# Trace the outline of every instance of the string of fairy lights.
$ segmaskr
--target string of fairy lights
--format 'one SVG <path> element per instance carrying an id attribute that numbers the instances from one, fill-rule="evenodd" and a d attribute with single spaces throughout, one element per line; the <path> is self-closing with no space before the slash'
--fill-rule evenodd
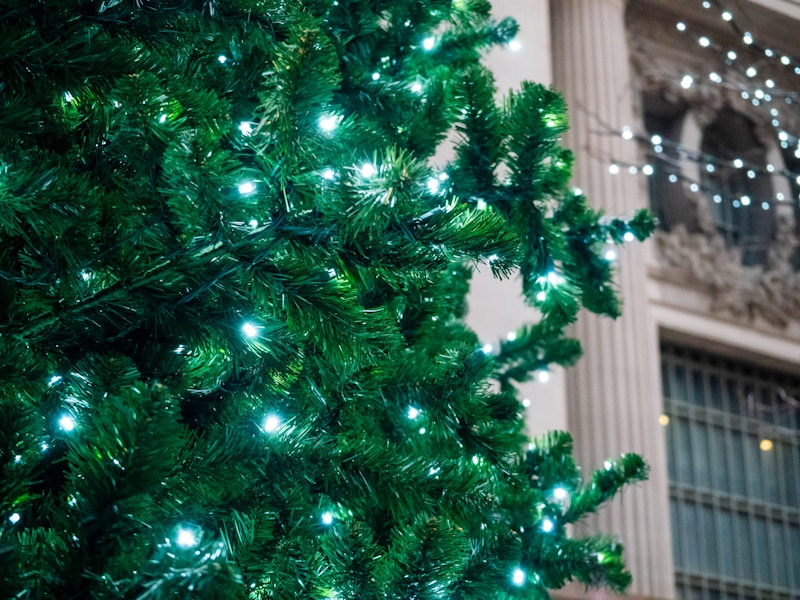
<path id="1" fill-rule="evenodd" d="M 744 25 L 738 14 L 719 0 L 699 0 L 698 4 L 705 10 L 714 12 L 740 43 L 729 44 L 683 21 L 675 22 L 676 31 L 698 45 L 700 50 L 708 53 L 709 63 L 718 65 L 704 72 L 689 68 L 684 72 L 676 71 L 663 77 L 665 81 L 677 78 L 672 84 L 689 94 L 696 91 L 701 98 L 703 88 L 715 86 L 740 96 L 774 132 L 777 145 L 784 151 L 782 165 L 776 161 L 753 162 L 745 156 L 729 159 L 707 153 L 657 133 L 637 131 L 626 125 L 619 131 L 599 123 L 596 134 L 618 136 L 639 146 L 643 160 L 635 163 L 622 161 L 612 156 L 594 156 L 607 164 L 610 175 L 633 175 L 651 177 L 661 168 L 669 183 L 683 185 L 694 193 L 701 193 L 717 204 L 728 203 L 734 208 L 753 207 L 769 210 L 781 203 L 800 204 L 800 136 L 792 130 L 790 111 L 796 114 L 800 105 L 800 93 L 778 82 L 800 82 L 800 59 L 774 49 L 762 41 Z M 735 172 L 739 181 L 755 180 L 764 177 L 784 179 L 786 183 L 774 185 L 771 197 L 757 196 L 742 189 L 726 190 L 719 188 L 719 175 Z M 697 169 L 687 169 L 686 164 L 696 164 Z"/>
<path id="2" fill-rule="evenodd" d="M 49 388 L 65 386 L 63 411 L 55 415 L 53 437 L 79 436 L 82 430 L 78 408 L 79 402 L 70 395 L 68 382 L 61 375 L 53 374 L 46 383 Z M 176 525 L 160 546 L 172 552 L 181 551 L 198 553 L 206 533 L 201 526 L 190 522 L 184 522 Z M 332 183 L 345 176 L 367 181 L 380 174 L 382 167 L 369 161 L 351 165 L 340 173 L 332 167 L 323 168 L 319 173 L 321 183 Z M 256 426 L 267 439 L 290 435 L 295 430 L 290 419 L 276 411 L 271 411 L 261 417 Z M 344 506 L 321 507 L 315 517 L 324 530 L 336 527 L 338 521 L 352 517 L 353 513 Z M 420 435 L 425 435 L 431 425 L 424 410 L 415 406 L 409 406 L 404 416 L 412 428 Z M 255 317 L 240 323 L 239 327 L 242 338 L 251 343 L 258 343 L 263 334 L 263 327 Z M 342 115 L 328 112 L 320 115 L 317 124 L 322 135 L 334 136 L 343 119 Z M 509 575 L 510 582 L 518 588 L 530 583 L 540 584 L 539 574 L 515 566 Z M 561 507 L 561 513 L 565 514 L 570 502 L 570 491 L 559 484 L 547 493 L 548 502 Z M 428 192 L 445 196 L 443 190 L 448 177 L 446 173 L 433 172 L 424 184 Z M 534 524 L 544 535 L 564 531 L 553 514 L 545 516 L 542 510 L 542 517 Z M 235 183 L 235 188 L 243 197 L 258 194 L 262 182 L 248 179 Z M 243 139 L 259 134 L 259 124 L 243 120 L 234 126 Z M 420 51 L 432 51 L 438 42 L 436 37 L 424 37 L 419 45 Z M 87 265 L 78 275 L 86 285 L 94 285 L 95 275 Z M 212 559 L 223 550 L 221 541 L 204 546 Z M 222 54 L 214 58 L 221 69 L 235 65 L 234 60 Z M 407 83 L 414 94 L 425 94 L 423 83 L 415 79 Z M 560 285 L 564 280 L 558 273 L 552 272 L 546 275 L 548 285 Z M 14 526 L 24 520 L 20 512 L 14 512 L 5 518 Z M 68 106 L 80 101 L 71 91 L 63 93 L 64 102 Z M 542 369 L 535 375 L 539 382 L 546 383 L 550 378 L 549 371 Z M 254 217 L 241 225 L 256 229 L 265 226 Z M 41 443 L 41 453 L 47 453 L 50 449 L 51 436 L 46 436 Z M 168 125 L 171 117 L 163 113 L 154 117 L 160 125 Z M 507 46 L 513 53 L 521 49 L 519 40 L 511 40 Z M 375 82 L 383 76 L 380 66 L 368 76 Z M 470 462 L 479 469 L 486 462 L 476 454 Z M 184 345 L 178 345 L 173 352 L 180 355 L 191 353 Z M 434 466 L 428 469 L 428 475 L 436 478 L 442 469 Z M 80 498 L 72 497 L 67 500 L 72 508 L 78 505 Z M 606 560 L 601 552 L 594 555 L 599 564 Z M 479 210 L 487 210 L 486 203 L 482 201 L 475 207 Z M 21 463 L 26 459 L 21 455 L 15 455 L 15 463 Z M 605 468 L 609 470 L 615 465 L 612 461 L 606 461 Z M 485 345 L 482 350 L 489 355 L 493 348 Z M 109 459 L 120 468 L 124 468 L 118 459 Z M 114 108 L 122 109 L 122 104 L 114 101 Z M 522 406 L 528 406 L 531 400 L 525 399 Z M 508 333 L 509 340 L 513 340 L 516 334 Z M 338 274 L 330 268 L 331 278 Z M 71 376 L 82 377 L 75 372 Z M 609 253 L 608 260 L 614 259 Z"/>

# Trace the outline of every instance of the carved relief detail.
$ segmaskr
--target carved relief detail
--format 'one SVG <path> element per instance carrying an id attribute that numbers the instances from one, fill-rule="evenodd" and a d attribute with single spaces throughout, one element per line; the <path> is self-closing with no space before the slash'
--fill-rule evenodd
<path id="1" fill-rule="evenodd" d="M 763 266 L 742 266 L 740 251 L 727 247 L 715 227 L 705 198 L 686 189 L 687 197 L 691 199 L 696 212 L 699 231 L 690 232 L 685 225 L 677 225 L 670 232 L 658 231 L 655 236 L 660 264 L 660 277 L 677 284 L 704 290 L 711 298 L 710 312 L 722 313 L 751 322 L 762 319 L 775 327 L 785 329 L 791 321 L 800 320 L 800 274 L 793 269 L 791 261 L 795 249 L 800 242 L 795 234 L 795 223 L 791 213 L 777 213 L 777 234 L 770 248 L 767 260 Z"/>

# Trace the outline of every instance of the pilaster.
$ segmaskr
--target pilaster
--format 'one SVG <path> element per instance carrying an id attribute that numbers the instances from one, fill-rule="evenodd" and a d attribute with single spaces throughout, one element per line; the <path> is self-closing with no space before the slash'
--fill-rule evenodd
<path id="1" fill-rule="evenodd" d="M 584 357 L 567 374 L 567 421 L 575 439 L 577 457 L 587 469 L 625 452 L 640 452 L 651 465 L 651 479 L 615 500 L 588 523 L 590 530 L 618 534 L 626 548 L 626 560 L 635 580 L 629 593 L 640 598 L 675 599 L 664 431 L 658 423 L 662 408 L 657 327 L 648 305 L 645 248 L 636 245 L 620 253 L 617 281 L 623 304 L 623 317 L 615 321 L 584 314 L 572 331 L 584 345 Z M 627 174 L 609 175 L 610 160 L 633 164 L 637 163 L 636 145 L 602 131 L 621 131 L 624 125 L 635 129 L 630 67 L 624 22 L 625 4 L 624 0 L 551 0 L 554 87 L 564 94 L 570 110 L 572 126 L 564 141 L 576 154 L 574 185 L 582 188 L 594 206 L 610 214 L 629 214 L 635 209 L 647 207 L 646 195 L 639 178 Z"/>

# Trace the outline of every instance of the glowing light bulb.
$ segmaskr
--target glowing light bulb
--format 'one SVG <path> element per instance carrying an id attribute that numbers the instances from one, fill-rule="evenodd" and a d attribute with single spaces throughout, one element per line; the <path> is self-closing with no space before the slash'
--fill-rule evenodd
<path id="1" fill-rule="evenodd" d="M 70 103 L 74 101 L 74 96 L 68 91 L 67 90 L 64 94 L 64 100 L 68 103 Z"/>
<path id="2" fill-rule="evenodd" d="M 71 415 L 65 414 L 58 419 L 59 428 L 67 432 L 71 432 L 75 429 L 77 424 L 74 418 Z"/>
<path id="3" fill-rule="evenodd" d="M 765 438 L 760 441 L 759 446 L 759 447 L 762 451 L 767 452 L 772 450 L 774 446 L 773 442 L 770 440 Z"/>
<path id="4" fill-rule="evenodd" d="M 255 228 L 259 227 L 258 226 L 258 221 L 255 219 L 251 219 L 249 222 L 250 227 Z"/>
<path id="5" fill-rule="evenodd" d="M 632 232 L 628 231 L 623 236 L 623 240 L 626 242 L 630 242 L 634 241 L 635 237 L 635 236 Z"/>
<path id="6" fill-rule="evenodd" d="M 698 40 L 699 45 L 703 46 L 701 47 L 706 47 L 710 46 L 710 42 L 711 43 L 709 38 L 704 36 L 701 36 Z"/>
<path id="7" fill-rule="evenodd" d="M 180 528 L 177 533 L 176 539 L 176 543 L 180 546 L 186 548 L 194 547 L 197 543 L 197 537 L 193 531 L 184 528 Z"/>
<path id="8" fill-rule="evenodd" d="M 715 83 L 720 83 L 722 82 L 722 78 L 719 74 L 715 72 L 711 72 L 709 75 L 709 79 Z"/>
<path id="9" fill-rule="evenodd" d="M 249 322 L 247 322 L 242 325 L 242 331 L 246 337 L 253 339 L 259 336 L 259 330 L 256 326 Z"/>
<path id="10" fill-rule="evenodd" d="M 242 134 L 246 136 L 250 136 L 253 132 L 253 128 L 251 122 L 243 121 L 239 124 L 238 128 Z"/>
<path id="11" fill-rule="evenodd" d="M 604 467 L 606 471 L 612 470 L 613 466 L 613 464 L 612 462 L 607 460 L 608 461 L 604 461 Z"/>
<path id="12" fill-rule="evenodd" d="M 687 89 L 688 89 L 693 85 L 694 79 L 692 76 L 687 74 L 682 77 L 680 84 L 682 88 Z"/>
<path id="13" fill-rule="evenodd" d="M 553 285 L 557 285 L 563 283 L 565 279 L 561 275 L 554 271 L 549 271 L 547 275 L 547 279 L 549 283 Z"/>
<path id="14" fill-rule="evenodd" d="M 652 136 L 650 142 L 654 145 L 658 145 L 662 144 L 662 140 L 663 141 L 661 136 L 657 134 L 656 134 Z"/>
<path id="15" fill-rule="evenodd" d="M 514 52 L 518 51 L 522 48 L 522 44 L 517 40 L 516 39 L 512 39 L 508 44 L 509 49 Z"/>
<path id="16" fill-rule="evenodd" d="M 517 336 L 516 332 L 512 331 L 507 334 L 507 340 L 512 342 L 516 340 Z"/>
<path id="17" fill-rule="evenodd" d="M 612 247 L 610 247 L 604 251 L 604 259 L 607 261 L 611 262 L 617 259 L 617 254 L 616 250 Z"/>
<path id="18" fill-rule="evenodd" d="M 433 37 L 429 37 L 424 39 L 422 45 L 425 50 L 429 51 L 433 49 L 435 45 L 435 40 Z"/>
<path id="19" fill-rule="evenodd" d="M 375 81 L 379 80 L 381 76 L 379 72 L 374 72 L 371 77 Z"/>
<path id="20" fill-rule="evenodd" d="M 280 418 L 276 415 L 268 415 L 265 419 L 262 425 L 262 429 L 267 433 L 271 433 L 277 430 L 281 423 Z"/>
<path id="21" fill-rule="evenodd" d="M 512 581 L 516 586 L 520 586 L 524 585 L 526 579 L 526 575 L 524 571 L 520 568 L 516 568 L 512 574 Z"/>
<path id="22" fill-rule="evenodd" d="M 733 160 L 733 166 L 737 168 L 741 168 L 744 166 L 744 162 L 740 159 L 738 158 Z"/>
<path id="23" fill-rule="evenodd" d="M 724 11 L 721 16 L 724 21 L 730 21 L 734 18 L 733 17 L 732 13 L 728 11 Z"/>
<path id="24" fill-rule="evenodd" d="M 488 205 L 485 200 L 481 199 L 478 199 L 476 203 L 476 208 L 479 210 L 487 210 L 485 209 L 489 206 Z"/>
<path id="25" fill-rule="evenodd" d="M 473 455 L 472 460 L 472 461 L 474 465 L 478 465 L 480 461 L 480 459 L 478 455 Z"/>
<path id="26" fill-rule="evenodd" d="M 754 40 L 752 34 L 748 33 L 750 32 L 745 32 L 742 39 L 745 44 L 750 45 L 752 44 Z"/>
<path id="27" fill-rule="evenodd" d="M 781 59 L 781 63 L 784 65 L 788 66 L 789 65 L 791 61 L 789 57 L 787 56 L 783 56 Z"/>
<path id="28" fill-rule="evenodd" d="M 608 169 L 609 173 L 613 175 L 617 175 L 620 171 L 619 166 L 615 164 L 611 164 Z"/>
<path id="29" fill-rule="evenodd" d="M 621 133 L 622 138 L 626 140 L 630 140 L 633 139 L 634 135 L 630 127 L 626 126 L 624 126 Z"/>
<path id="30" fill-rule="evenodd" d="M 676 25 L 677 30 L 682 32 L 686 30 L 686 26 L 685 23 L 681 22 L 678 22 Z"/>
<path id="31" fill-rule="evenodd" d="M 762 209 L 766 211 L 767 210 L 769 210 L 770 206 L 768 202 L 764 201 L 761 205 Z"/>
<path id="32" fill-rule="evenodd" d="M 489 354 L 492 352 L 493 348 L 491 344 L 485 344 L 481 349 L 484 354 Z"/>
<path id="33" fill-rule="evenodd" d="M 647 164 L 642 167 L 642 173 L 647 176 L 651 176 L 654 172 L 654 168 L 649 164 Z"/>
<path id="34" fill-rule="evenodd" d="M 58 383 L 63 379 L 60 375 L 53 375 L 48 382 L 48 386 L 52 387 Z"/>
<path id="35" fill-rule="evenodd" d="M 255 184 L 252 182 L 244 182 L 238 186 L 239 193 L 244 195 L 253 193 L 256 188 Z"/>
<path id="36" fill-rule="evenodd" d="M 335 176 L 334 170 L 330 168 L 326 168 L 321 174 L 322 178 L 330 181 L 330 180 L 334 180 Z"/>
<path id="37" fill-rule="evenodd" d="M 731 50 L 727 52 L 727 58 L 732 61 L 736 60 L 737 58 L 737 54 L 735 51 Z"/>
<path id="38" fill-rule="evenodd" d="M 19 522 L 21 518 L 20 514 L 15 512 L 7 519 L 13 524 L 15 524 Z"/>
<path id="39" fill-rule="evenodd" d="M 413 420 L 417 419 L 420 414 L 420 410 L 414 407 L 409 407 L 407 414 L 407 415 L 410 420 Z"/>
<path id="40" fill-rule="evenodd" d="M 553 496 L 558 500 L 563 500 L 569 497 L 568 491 L 564 488 L 562 487 L 558 487 L 553 490 Z"/>
<path id="41" fill-rule="evenodd" d="M 543 370 L 538 372 L 537 378 L 541 383 L 545 383 L 549 382 L 550 378 L 550 374 L 547 370 Z"/>
<path id="42" fill-rule="evenodd" d="M 339 121 L 339 117 L 335 115 L 326 116 L 320 117 L 319 122 L 319 127 L 324 131 L 328 132 L 332 132 L 337 126 Z"/>
<path id="43" fill-rule="evenodd" d="M 224 55 L 219 55 L 217 59 L 220 64 L 224 64 L 227 62 L 228 58 Z"/>
<path id="44" fill-rule="evenodd" d="M 167 119 L 167 115 L 162 113 L 159 118 L 158 120 L 161 124 L 165 123 Z"/>
<path id="45" fill-rule="evenodd" d="M 541 291 L 536 294 L 536 300 L 540 302 L 544 302 L 546 300 L 546 296 L 545 292 Z"/>
<path id="46" fill-rule="evenodd" d="M 552 532 L 555 528 L 555 524 L 554 523 L 551 519 L 546 518 L 542 521 L 541 525 L 541 529 L 546 533 Z"/>
<path id="47" fill-rule="evenodd" d="M 418 82 L 414 82 L 411 86 L 411 91 L 415 93 L 419 93 L 421 92 L 423 88 L 422 84 Z"/>
<path id="48" fill-rule="evenodd" d="M 333 514 L 329 512 L 326 512 L 322 514 L 322 522 L 326 525 L 330 525 L 332 524 L 334 519 Z"/>
<path id="49" fill-rule="evenodd" d="M 531 403 L 531 400 L 528 398 L 524 398 L 522 401 L 522 403 L 523 407 L 527 408 L 530 407 Z"/>
<path id="50" fill-rule="evenodd" d="M 659 424 L 662 426 L 666 426 L 669 424 L 670 420 L 669 416 L 665 414 L 661 414 L 658 419 Z"/>
<path id="51" fill-rule="evenodd" d="M 364 163 L 360 168 L 360 172 L 363 178 L 370 178 L 375 175 L 376 171 L 375 166 L 369 163 Z"/>
<path id="52" fill-rule="evenodd" d="M 428 188 L 431 193 L 435 193 L 439 191 L 440 185 L 439 180 L 436 178 L 430 178 L 427 183 Z"/>
<path id="53" fill-rule="evenodd" d="M 751 78 L 755 77 L 757 74 L 757 70 L 755 67 L 751 66 L 746 69 L 746 75 Z M 763 93 L 762 91 L 762 95 L 763 97 Z"/>

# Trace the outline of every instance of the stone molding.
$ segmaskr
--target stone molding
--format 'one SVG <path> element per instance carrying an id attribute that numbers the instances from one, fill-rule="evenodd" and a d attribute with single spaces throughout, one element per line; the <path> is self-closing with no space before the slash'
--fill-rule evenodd
<path id="1" fill-rule="evenodd" d="M 795 233 L 795 221 L 790 211 L 777 211 L 776 235 L 769 249 L 766 263 L 761 266 L 742 266 L 739 249 L 726 247 L 725 241 L 715 228 L 706 200 L 701 194 L 691 192 L 685 185 L 684 192 L 693 204 L 699 231 L 692 232 L 683 224 L 677 225 L 670 231 L 658 231 L 655 235 L 658 263 L 655 277 L 675 284 L 704 291 L 712 300 L 709 310 L 712 315 L 722 314 L 753 324 L 765 322 L 777 329 L 785 330 L 792 321 L 800 321 L 800 274 L 792 267 L 792 257 L 800 242 Z"/>

